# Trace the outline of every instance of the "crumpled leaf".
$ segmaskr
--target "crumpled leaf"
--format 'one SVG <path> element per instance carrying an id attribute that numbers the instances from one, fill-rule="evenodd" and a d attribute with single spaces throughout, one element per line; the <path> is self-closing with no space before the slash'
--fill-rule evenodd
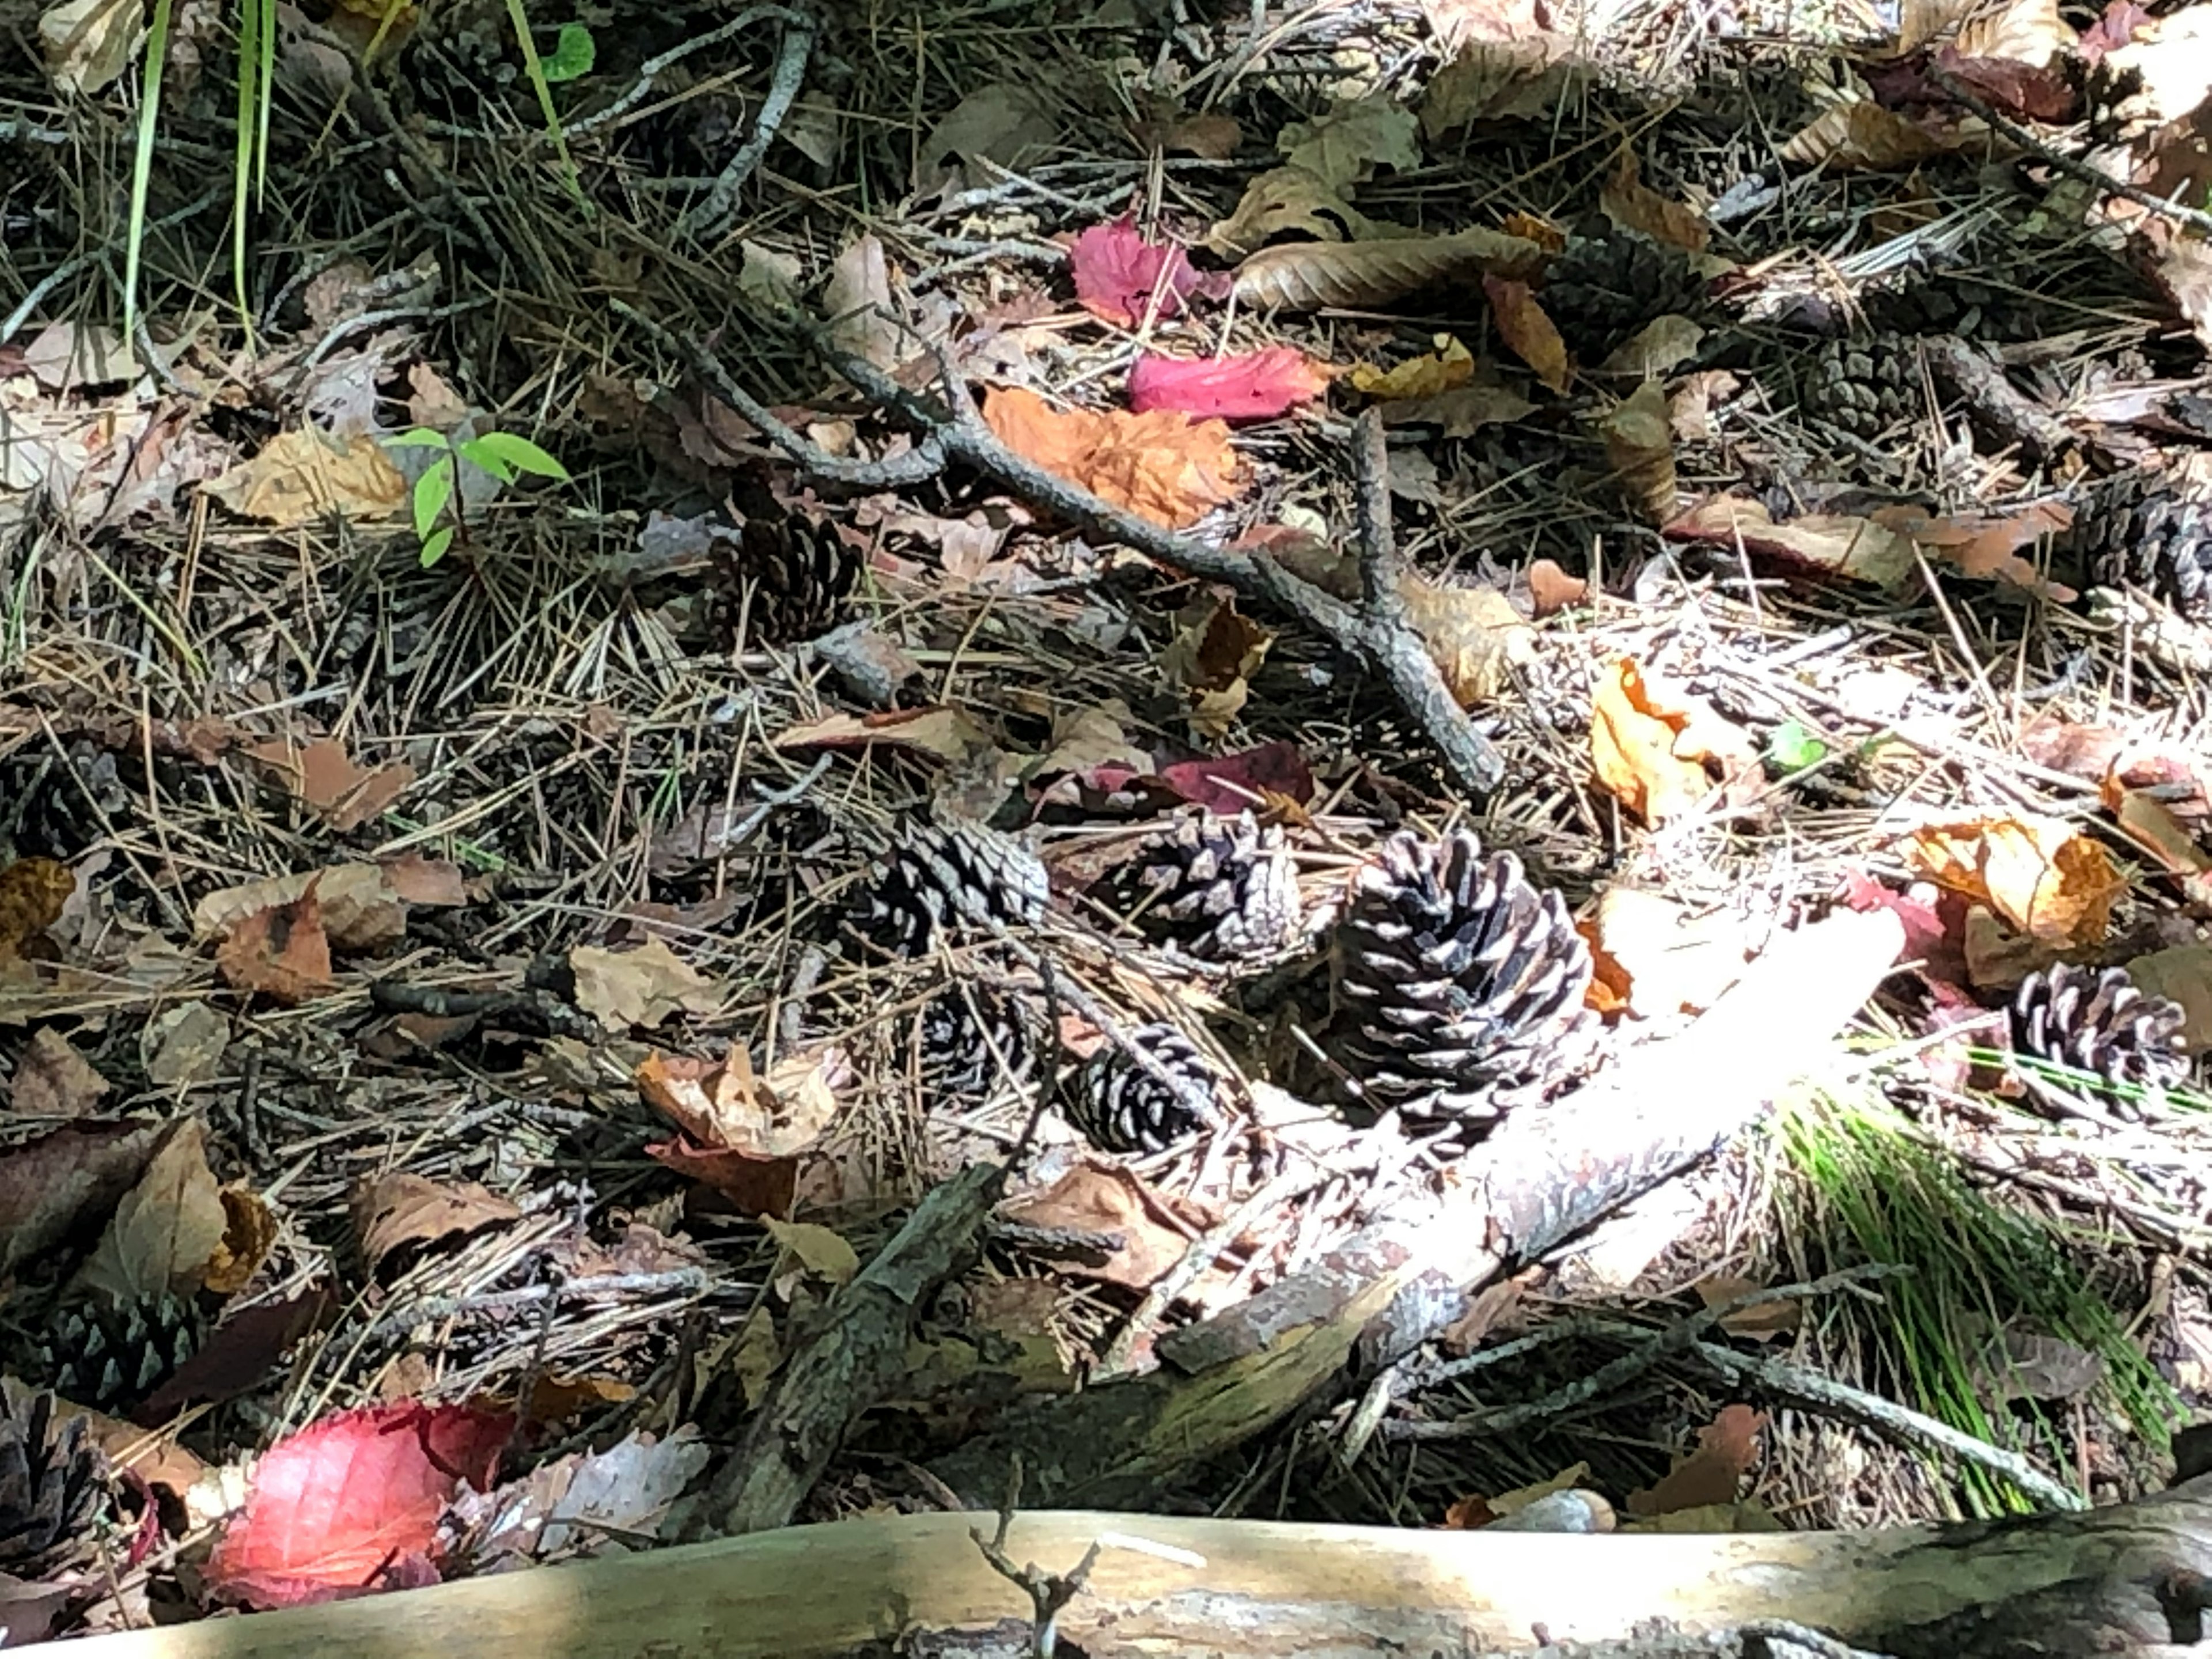
<path id="1" fill-rule="evenodd" d="M 1600 191 L 1600 208 L 1615 225 L 1642 233 L 1662 243 L 1676 246 L 1692 253 L 1703 253 L 1711 240 L 1711 228 L 1701 214 L 1688 204 L 1667 198 L 1641 182 L 1639 161 L 1633 149 L 1624 144 L 1617 154 L 1614 169 Z"/>
<path id="2" fill-rule="evenodd" d="M 66 1124 L 46 1134 L 15 1145 L 0 1164 L 0 1273 L 14 1273 L 54 1246 L 86 1221 L 112 1214 L 118 1203 L 137 1183 L 169 1126 L 140 1118 L 110 1123 Z"/>
<path id="3" fill-rule="evenodd" d="M 457 867 L 442 861 L 404 859 L 385 863 L 360 862 L 262 879 L 237 887 L 221 889 L 204 896 L 194 908 L 194 930 L 202 938 L 224 933 L 256 913 L 295 902 L 313 887 L 328 945 L 340 951 L 370 951 L 387 947 L 405 937 L 409 906 L 438 907 L 462 903 L 465 897 Z"/>
<path id="4" fill-rule="evenodd" d="M 791 1222 L 764 1217 L 762 1224 L 778 1242 L 788 1263 L 794 1263 L 807 1274 L 836 1286 L 848 1283 L 860 1272 L 860 1259 L 852 1244 L 832 1229 L 816 1224 Z"/>
<path id="5" fill-rule="evenodd" d="M 1233 596 L 1207 594 L 1193 602 L 1178 617 L 1178 630 L 1161 653 L 1160 668 L 1168 686 L 1184 694 L 1188 705 L 1187 716 L 1194 732 L 1209 739 L 1222 737 L 1234 724 L 1249 695 L 1249 679 L 1263 660 L 1274 636 L 1237 611 Z"/>
<path id="6" fill-rule="evenodd" d="M 1422 158 L 1415 140 L 1419 124 L 1414 115 L 1382 93 L 1371 93 L 1357 100 L 1335 101 L 1327 113 L 1313 121 L 1289 124 L 1279 134 L 1277 144 L 1289 165 L 1310 172 L 1335 191 L 1370 178 L 1380 166 L 1404 173 L 1419 167 Z"/>
<path id="7" fill-rule="evenodd" d="M 988 732 L 963 710 L 945 704 L 918 708 L 882 711 L 855 716 L 838 710 L 787 728 L 771 741 L 777 749 L 812 748 L 858 749 L 878 744 L 927 753 L 956 764 L 996 747 Z"/>
<path id="8" fill-rule="evenodd" d="M 113 82 L 129 66 L 146 26 L 146 12 L 141 0 L 61 0 L 40 15 L 39 33 L 49 76 L 57 91 L 64 95 L 90 97 Z"/>
<path id="9" fill-rule="evenodd" d="M 1216 294 L 1225 287 L 1225 278 L 1207 276 L 1193 266 L 1184 249 L 1174 244 L 1148 242 L 1137 229 L 1133 213 L 1081 232 L 1068 248 L 1069 268 L 1079 302 L 1103 320 L 1121 327 L 1132 327 L 1148 316 L 1169 318 L 1180 314 L 1190 295 Z"/>
<path id="10" fill-rule="evenodd" d="M 1467 438 L 1487 424 L 1510 424 L 1534 412 L 1535 406 L 1511 387 L 1487 377 L 1486 366 L 1481 366 L 1475 382 L 1430 396 L 1404 398 L 1381 404 L 1382 423 L 1389 428 L 1435 425 L 1445 438 Z"/>
<path id="11" fill-rule="evenodd" d="M 330 945 L 321 916 L 318 874 L 310 877 L 296 898 L 250 912 L 230 924 L 216 951 L 216 965 L 226 982 L 235 988 L 264 995 L 290 1007 L 323 995 L 334 986 Z"/>
<path id="12" fill-rule="evenodd" d="M 574 976 L 576 1005 L 610 1027 L 656 1026 L 678 1012 L 711 1014 L 720 1006 L 720 996 L 712 982 L 675 953 L 665 939 L 656 933 L 635 950 L 619 951 L 582 945 L 569 952 L 569 963 Z"/>
<path id="13" fill-rule="evenodd" d="M 334 514 L 365 521 L 386 519 L 398 514 L 410 494 L 407 479 L 376 441 L 363 438 L 340 440 L 311 427 L 281 433 L 251 458 L 202 486 L 204 492 L 237 514 L 288 529 L 319 523 Z"/>
<path id="14" fill-rule="evenodd" d="M 1924 825 L 1907 836 L 1901 850 L 1914 872 L 1984 905 L 2032 940 L 2069 948 L 2097 943 L 2106 934 L 2112 906 L 2126 885 L 2100 844 L 2060 819 L 2024 815 Z"/>
<path id="15" fill-rule="evenodd" d="M 1304 240 L 1340 243 L 1366 240 L 1381 234 L 1404 234 L 1394 228 L 1378 227 L 1346 202 L 1326 180 L 1303 168 L 1282 167 L 1251 180 L 1231 214 L 1210 228 L 1204 246 L 1224 258 L 1243 259 L 1257 252 L 1279 237 L 1293 236 Z"/>
<path id="16" fill-rule="evenodd" d="M 204 1286 L 211 1294 L 229 1297 L 245 1291 L 271 1253 L 276 1238 L 276 1218 L 264 1200 L 250 1188 L 235 1183 L 223 1188 L 219 1195 L 225 1219 L 222 1239 L 206 1261 Z"/>
<path id="17" fill-rule="evenodd" d="M 1063 1263 L 1064 1272 L 1143 1291 L 1181 1261 L 1191 1241 L 1219 1220 L 1218 1213 L 1195 1199 L 1162 1193 L 1127 1167 L 1085 1162 L 1069 1171 L 1042 1193 L 1008 1201 L 1000 1211 L 1008 1220 L 1034 1228 L 1106 1236 L 1121 1246 L 1099 1258 L 1077 1253 Z M 1207 1279 L 1220 1277 L 1216 1267 Z"/>
<path id="18" fill-rule="evenodd" d="M 1303 352 L 1289 347 L 1276 347 L 1218 358 L 1176 359 L 1148 353 L 1140 355 L 1128 374 L 1127 393 L 1132 411 L 1141 414 L 1158 410 L 1172 410 L 1198 419 L 1267 419 L 1325 394 L 1330 377 Z"/>
<path id="19" fill-rule="evenodd" d="M 79 1289 L 124 1304 L 171 1291 L 189 1295 L 198 1291 L 210 1261 L 223 1241 L 228 1222 L 217 1182 L 207 1159 L 204 1127 L 197 1116 L 179 1119 L 131 1192 L 120 1201 L 95 1249 L 75 1278 Z"/>
<path id="20" fill-rule="evenodd" d="M 1059 125 L 1050 108 L 1035 89 L 1019 82 L 988 83 L 969 94 L 926 136 L 915 154 L 914 187 L 918 193 L 982 187 L 995 182 L 998 176 L 988 164 L 1016 170 L 1050 148 L 1060 137 Z"/>
<path id="21" fill-rule="evenodd" d="M 1346 244 L 1300 243 L 1264 248 L 1244 260 L 1237 270 L 1230 297 L 1241 307 L 1304 312 L 1331 307 L 1379 307 L 1423 288 L 1476 270 L 1516 278 L 1534 275 L 1545 258 L 1537 244 L 1476 226 L 1449 235 L 1410 235 Z"/>
<path id="22" fill-rule="evenodd" d="M 462 1483 L 485 1490 L 514 1426 L 510 1415 L 410 1401 L 337 1413 L 290 1436 L 263 1455 L 255 1466 L 245 1508 L 226 1527 L 205 1566 L 209 1589 L 218 1599 L 268 1607 L 299 1606 L 375 1589 L 391 1575 L 407 1579 L 425 1566 L 445 1508 Z"/>
<path id="23" fill-rule="evenodd" d="M 1668 313 L 1655 318 L 1609 354 L 1598 367 L 1598 373 L 1611 375 L 1629 375 L 1644 379 L 1664 376 L 1696 356 L 1705 339 L 1705 329 L 1681 313 Z M 1675 418 L 1669 404 L 1670 425 Z"/>
<path id="24" fill-rule="evenodd" d="M 1996 579 L 2064 605 L 2078 597 L 2071 588 L 2043 577 L 2032 560 L 2021 553 L 2071 526 L 2073 514 L 2065 504 L 2053 501 L 2033 504 L 2013 514 L 1934 515 L 1904 504 L 1875 509 L 1871 519 L 1910 538 L 1933 562 L 1950 564 L 1960 574 L 1976 579 Z"/>
<path id="25" fill-rule="evenodd" d="M 416 780 L 415 769 L 403 759 L 370 769 L 357 764 L 340 739 L 325 737 L 299 745 L 283 738 L 255 744 L 246 752 L 283 777 L 288 788 L 337 833 L 346 834 L 381 816 Z"/>
<path id="26" fill-rule="evenodd" d="M 896 374 L 908 358 L 920 351 L 921 342 L 902 327 L 890 286 L 887 256 L 880 239 L 869 233 L 857 238 L 841 251 L 833 265 L 821 300 L 830 340 L 839 349 L 887 374 Z"/>
<path id="27" fill-rule="evenodd" d="M 441 1182 L 404 1170 L 392 1170 L 363 1182 L 353 1194 L 349 1213 L 356 1243 L 372 1278 L 392 1253 L 404 1246 L 431 1244 L 461 1238 L 521 1218 L 520 1207 L 475 1182 Z"/>
<path id="28" fill-rule="evenodd" d="M 1350 371 L 1350 382 L 1355 390 L 1370 398 L 1388 400 L 1430 398 L 1466 386 L 1474 377 L 1476 363 L 1469 349 L 1453 335 L 1437 335 L 1431 353 L 1407 359 L 1383 371 L 1367 362 L 1356 363 Z"/>
<path id="29" fill-rule="evenodd" d="M 996 436 L 1018 453 L 1118 506 L 1170 529 L 1183 529 L 1212 509 L 1236 498 L 1244 485 L 1246 469 L 1231 446 L 1228 426 L 1217 419 L 1194 423 L 1187 416 L 1164 409 L 1144 414 L 1081 410 L 1057 410 L 1026 388 L 994 388 L 987 392 L 982 414 Z"/>
<path id="30" fill-rule="evenodd" d="M 1654 378 L 1647 380 L 1606 416 L 1601 428 L 1609 460 L 1618 477 L 1624 496 L 1640 518 L 1651 524 L 1663 524 L 1672 517 L 1675 504 L 1677 477 L 1664 384 Z"/>
<path id="31" fill-rule="evenodd" d="M 638 1066 L 635 1077 L 642 1098 L 666 1115 L 703 1148 L 732 1151 L 762 1161 L 793 1158 L 814 1144 L 834 1119 L 837 1108 L 836 1085 L 848 1066 L 842 1051 L 829 1046 L 781 1056 L 763 1076 L 756 1075 L 745 1045 L 738 1043 L 719 1063 L 672 1054 L 653 1054 Z"/>
<path id="32" fill-rule="evenodd" d="M 1705 809 L 1709 797 L 1724 809 L 1747 802 L 1764 779 L 1757 749 L 1746 733 L 1705 702 L 1664 679 L 1649 676 L 1632 659 L 1622 659 L 1601 674 L 1594 697 L 1590 738 L 1596 781 L 1645 823 L 1655 828 Z"/>
<path id="33" fill-rule="evenodd" d="M 550 1561 L 623 1551 L 629 1540 L 654 1538 L 673 1503 L 708 1463 L 712 1453 L 693 1425 L 684 1425 L 663 1439 L 638 1430 L 601 1453 L 571 1453 L 487 1494 L 465 1490 L 456 1494 L 446 1522 L 459 1539 L 453 1553 L 471 1561 L 475 1577 Z"/>
<path id="34" fill-rule="evenodd" d="M 1433 75 L 1424 90 L 1419 118 L 1422 133 L 1431 143 L 1479 122 L 1534 118 L 1548 114 L 1570 95 L 1572 83 L 1583 72 L 1567 58 L 1568 46 L 1556 37 L 1542 33 L 1509 40 L 1471 40 L 1442 69 Z"/>
<path id="35" fill-rule="evenodd" d="M 1501 339 L 1535 372 L 1538 380 L 1556 393 L 1565 394 L 1572 374 L 1565 343 L 1528 283 L 1486 275 L 1484 286 Z"/>
<path id="36" fill-rule="evenodd" d="M 1505 595 L 1489 586 L 1438 584 L 1408 572 L 1400 582 L 1407 622 L 1419 635 L 1452 695 L 1462 708 L 1471 708 L 1496 697 L 1510 682 L 1513 668 L 1531 663 L 1536 653 L 1534 630 Z"/>
<path id="37" fill-rule="evenodd" d="M 1702 542 L 1750 552 L 1808 574 L 1863 580 L 1893 592 L 1903 588 L 1918 574 L 1914 544 L 1909 537 L 1869 519 L 1846 515 L 1809 514 L 1777 524 L 1763 504 L 1749 497 L 1723 494 L 1697 502 L 1660 528 L 1668 540 Z"/>

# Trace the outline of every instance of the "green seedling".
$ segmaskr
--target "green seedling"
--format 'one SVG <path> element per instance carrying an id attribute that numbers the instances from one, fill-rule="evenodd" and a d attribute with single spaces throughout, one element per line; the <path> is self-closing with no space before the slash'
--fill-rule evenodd
<path id="1" fill-rule="evenodd" d="M 437 564 L 467 528 L 462 515 L 458 489 L 459 465 L 465 460 L 506 486 L 525 475 L 566 483 L 571 476 L 562 464 L 538 446 L 514 434 L 496 430 L 459 440 L 429 428 L 416 428 L 388 440 L 392 447 L 439 448 L 446 451 L 416 480 L 411 491 L 412 520 L 420 544 L 420 562 L 425 569 Z"/>

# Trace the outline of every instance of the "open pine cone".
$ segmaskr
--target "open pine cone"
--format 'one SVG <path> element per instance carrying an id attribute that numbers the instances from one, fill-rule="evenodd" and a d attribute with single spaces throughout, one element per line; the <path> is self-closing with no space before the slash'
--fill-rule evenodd
<path id="1" fill-rule="evenodd" d="M 1146 841 L 1133 858 L 1109 874 L 1103 894 L 1148 939 L 1174 946 L 1202 961 L 1225 963 L 1266 955 L 1286 943 L 1297 932 L 1300 915 L 1295 866 L 1280 829 L 1260 826 L 1248 810 L 1231 818 L 1205 811 L 1185 815 L 1169 833 Z"/>
<path id="2" fill-rule="evenodd" d="M 2149 1091 L 2179 1085 L 2191 1069 L 2182 1038 L 2186 1011 L 2168 998 L 2144 995 L 2123 968 L 2094 969 L 2063 963 L 2027 976 L 2009 1008 L 2009 1034 L 2015 1052 L 2090 1074 L 2110 1083 Z"/>
<path id="3" fill-rule="evenodd" d="M 1681 249 L 1662 244 L 1639 232 L 1597 219 L 1577 228 L 1547 269 L 1539 296 L 1540 305 L 1578 360 L 1595 364 L 1658 316 L 1669 313 L 1694 314 L 1703 307 L 1706 286 Z"/>
<path id="4" fill-rule="evenodd" d="M 1064 1092 L 1064 1110 L 1070 1121 L 1100 1151 L 1119 1154 L 1160 1152 L 1197 1132 L 1206 1121 L 1180 1092 L 1134 1061 L 1118 1044 L 1108 1043 L 1077 1072 Z M 1172 1024 L 1152 1022 L 1127 1030 L 1128 1041 L 1204 1100 L 1212 1097 L 1216 1073 L 1190 1039 Z"/>
<path id="5" fill-rule="evenodd" d="M 1593 969 L 1591 956 L 1558 893 L 1534 888 L 1511 853 L 1484 856 L 1477 837 L 1464 830 L 1437 842 L 1400 831 L 1360 872 L 1333 943 L 1336 1052 L 1368 1103 L 1418 1119 L 1455 1120 L 1469 1127 L 1486 1127 L 1510 1106 L 1547 1091 L 1585 1063 L 1595 1030 L 1583 1002 Z"/>
<path id="6" fill-rule="evenodd" d="M 2054 545 L 2057 556 L 2075 562 L 2088 580 L 2108 586 L 2137 586 L 2150 592 L 2193 622 L 2212 625 L 2212 494 L 2156 471 L 2139 470 L 2112 476 L 2093 487 L 2076 505 L 2073 523 Z"/>
<path id="7" fill-rule="evenodd" d="M 68 1303 L 55 1312 L 42 1346 L 46 1379 L 56 1393 L 75 1404 L 108 1413 L 122 1413 L 152 1394 L 198 1351 L 205 1327 L 196 1304 L 167 1291 L 119 1303 L 100 1295 Z"/>
<path id="8" fill-rule="evenodd" d="M 82 1416 L 58 1417 L 55 1395 L 42 1390 L 15 1400 L 12 1390 L 0 1390 L 0 1566 L 20 1577 L 34 1577 L 46 1559 L 67 1546 L 88 1522 L 106 1489 L 107 1473 L 105 1455 L 89 1437 L 89 1423 Z"/>
<path id="9" fill-rule="evenodd" d="M 1918 347 L 1911 337 L 1879 331 L 1826 341 L 1811 356 L 1801 389 L 1801 409 L 1808 416 L 1822 420 L 1870 442 L 1921 413 L 1925 403 Z"/>
<path id="10" fill-rule="evenodd" d="M 941 1097 L 971 1101 L 988 1097 L 1002 1079 L 1026 1082 L 1035 1065 L 1037 1045 L 1024 1012 L 1012 999 L 980 984 L 947 988 L 923 1010 L 920 1036 L 921 1073 L 925 1086 Z"/>
<path id="11" fill-rule="evenodd" d="M 829 521 L 818 523 L 796 514 L 778 520 L 748 519 L 734 535 L 717 535 L 711 545 L 709 622 L 717 637 L 737 647 L 776 646 L 815 638 L 837 625 L 859 579 L 862 559 Z"/>
<path id="12" fill-rule="evenodd" d="M 966 931 L 993 921 L 1013 927 L 1032 925 L 1042 916 L 1049 896 L 1048 877 L 1042 863 L 1025 842 L 975 822 L 956 821 L 942 825 L 912 819 L 902 823 L 889 848 L 874 864 L 858 921 L 861 929 L 899 956 L 924 954 L 940 933 Z"/>

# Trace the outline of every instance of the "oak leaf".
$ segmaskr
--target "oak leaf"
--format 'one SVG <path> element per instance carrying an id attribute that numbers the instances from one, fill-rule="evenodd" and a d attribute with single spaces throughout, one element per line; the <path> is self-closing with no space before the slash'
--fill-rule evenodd
<path id="1" fill-rule="evenodd" d="M 2073 947 L 2097 943 L 2105 936 L 2112 908 L 2126 885 L 2100 844 L 2061 819 L 2023 815 L 1923 825 L 1906 838 L 1902 850 L 1913 871 L 1989 908 L 2021 933 L 2044 945 Z"/>
<path id="2" fill-rule="evenodd" d="M 1170 529 L 1183 529 L 1212 509 L 1234 499 L 1243 486 L 1245 468 L 1230 444 L 1228 426 L 1217 419 L 1194 423 L 1186 415 L 1165 410 L 1143 414 L 1082 410 L 1058 410 L 1026 388 L 993 388 L 986 395 L 983 415 L 995 435 L 1018 454 L 1123 508 Z"/>

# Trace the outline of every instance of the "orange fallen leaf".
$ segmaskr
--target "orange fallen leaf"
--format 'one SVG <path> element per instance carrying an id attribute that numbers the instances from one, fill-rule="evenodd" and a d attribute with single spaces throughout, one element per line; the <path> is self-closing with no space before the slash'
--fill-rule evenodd
<path id="1" fill-rule="evenodd" d="M 1724 1406 L 1710 1425 L 1699 1431 L 1699 1447 L 1650 1488 L 1629 1493 L 1626 1504 L 1632 1516 L 1653 1516 L 1691 1509 L 1734 1504 L 1739 1483 L 1757 1460 L 1759 1435 L 1766 1422 L 1763 1414 L 1741 1403 Z"/>
<path id="2" fill-rule="evenodd" d="M 1902 850 L 1912 871 L 1982 904 L 2033 941 L 2069 947 L 2094 943 L 2106 933 L 2112 905 L 2125 886 L 2102 846 L 2060 819 L 2023 816 L 1923 826 L 1907 837 Z"/>
<path id="3" fill-rule="evenodd" d="M 1565 342 L 1528 283 L 1486 275 L 1484 285 L 1499 333 L 1505 343 L 1534 371 L 1540 381 L 1554 392 L 1565 394 L 1572 374 Z"/>
<path id="4" fill-rule="evenodd" d="M 1743 802 L 1759 772 L 1759 753 L 1747 735 L 1704 701 L 1656 677 L 1649 677 L 1633 659 L 1623 659 L 1601 675 L 1595 694 L 1591 732 L 1593 761 L 1598 781 L 1647 824 L 1656 827 L 1702 809 L 1717 790 L 1723 804 Z"/>
<path id="5" fill-rule="evenodd" d="M 283 775 L 289 790 L 336 831 L 345 834 L 381 816 L 415 781 L 415 768 L 403 761 L 368 769 L 357 764 L 340 739 L 325 737 L 299 745 L 286 738 L 275 738 L 253 745 L 247 752 L 252 758 Z"/>
<path id="6" fill-rule="evenodd" d="M 1540 620 L 1586 600 L 1590 596 L 1588 579 L 1570 577 L 1557 562 L 1548 558 L 1539 558 L 1532 562 L 1527 573 L 1534 617 Z"/>
<path id="7" fill-rule="evenodd" d="M 1244 483 L 1245 468 L 1231 447 L 1227 422 L 1217 419 L 1195 422 L 1180 411 L 1157 410 L 1139 415 L 1121 410 L 1055 410 L 1039 395 L 1023 388 L 990 388 L 982 413 L 995 435 L 1017 454 L 1133 513 L 1174 530 L 1187 527 L 1212 509 L 1237 498 Z"/>
<path id="8" fill-rule="evenodd" d="M 329 940 L 323 927 L 316 878 L 295 899 L 252 912 L 234 922 L 216 951 L 216 963 L 225 981 L 240 990 L 264 994 L 285 1006 L 296 1006 L 329 991 L 333 983 Z"/>

